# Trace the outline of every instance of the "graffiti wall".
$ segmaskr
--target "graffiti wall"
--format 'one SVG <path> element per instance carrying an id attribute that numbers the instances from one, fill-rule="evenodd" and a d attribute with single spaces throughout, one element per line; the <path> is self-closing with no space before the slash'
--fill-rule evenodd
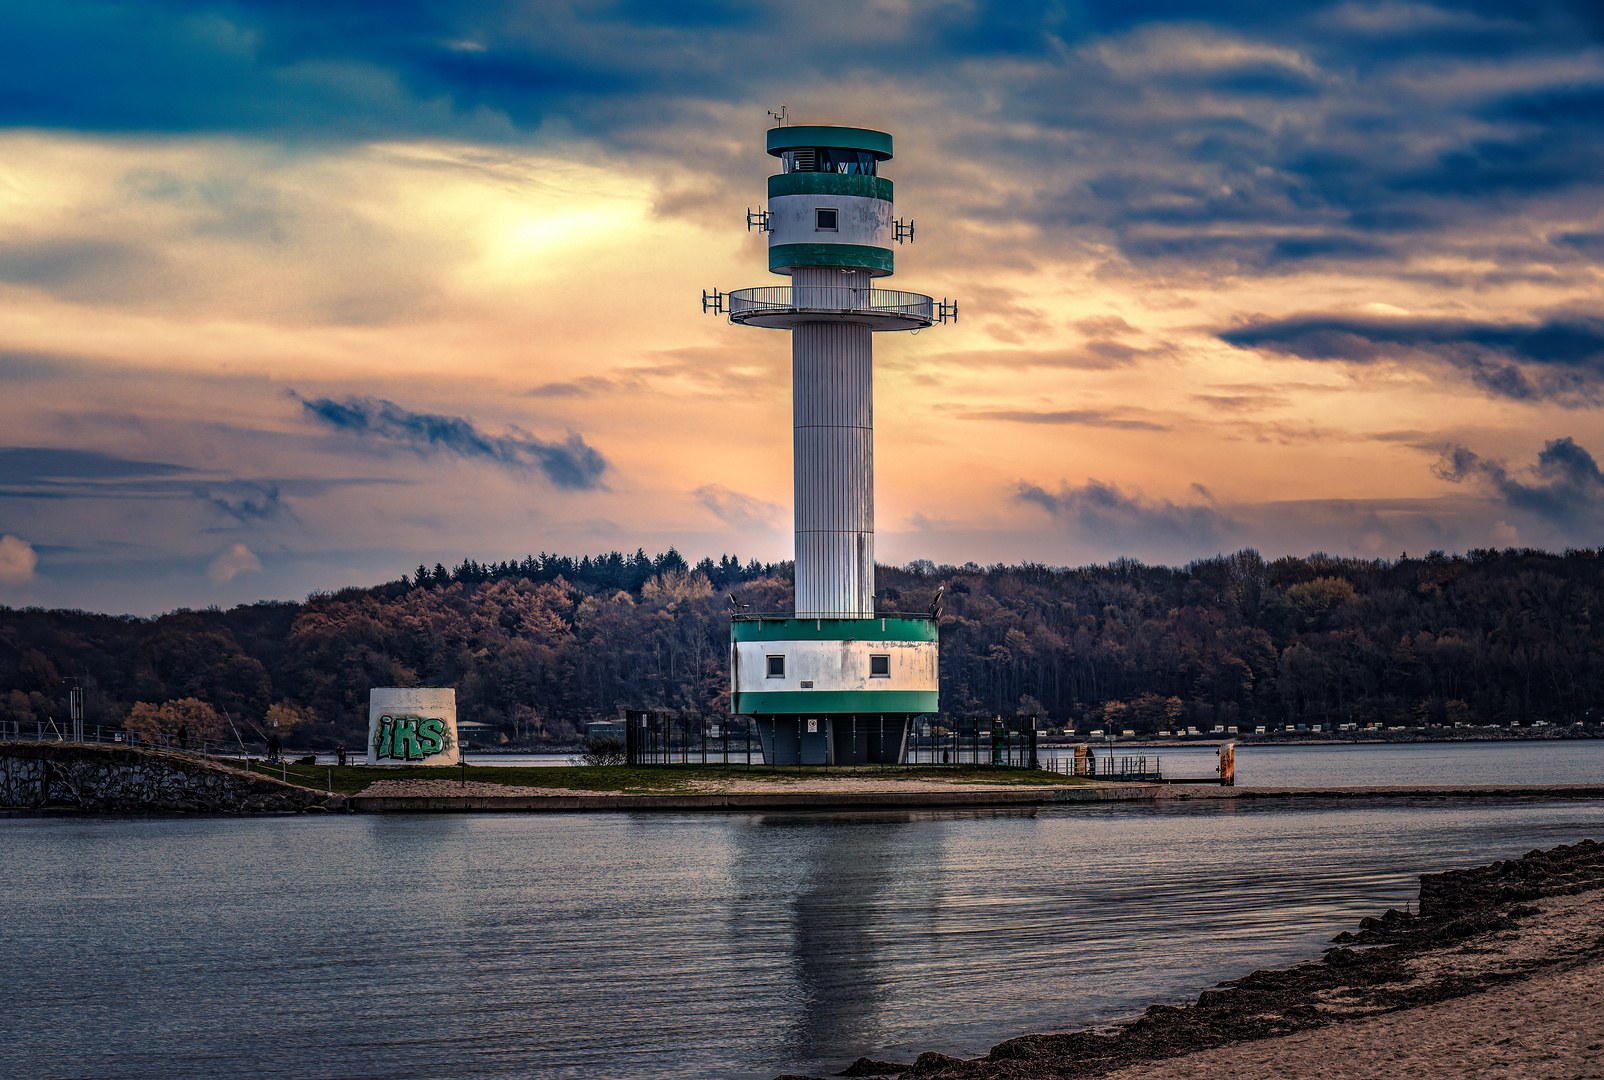
<path id="1" fill-rule="evenodd" d="M 459 761 L 455 688 L 373 688 L 370 692 L 370 725 L 366 759 L 368 765 L 456 765 Z"/>

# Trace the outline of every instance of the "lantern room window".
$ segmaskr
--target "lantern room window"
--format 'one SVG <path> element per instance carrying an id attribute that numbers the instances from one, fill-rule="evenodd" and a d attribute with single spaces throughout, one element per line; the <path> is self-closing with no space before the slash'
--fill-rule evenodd
<path id="1" fill-rule="evenodd" d="M 829 147 L 814 148 L 799 148 L 785 151 L 780 155 L 784 172 L 827 172 L 850 175 L 877 175 L 878 158 L 873 154 L 862 151 Z"/>

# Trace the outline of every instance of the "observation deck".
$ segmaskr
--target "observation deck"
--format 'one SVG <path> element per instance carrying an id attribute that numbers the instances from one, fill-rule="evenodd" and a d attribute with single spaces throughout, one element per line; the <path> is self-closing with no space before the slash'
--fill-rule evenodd
<path id="1" fill-rule="evenodd" d="M 930 296 L 917 293 L 852 286 L 779 286 L 733 290 L 723 297 L 730 323 L 767 328 L 792 329 L 803 323 L 832 322 L 864 325 L 875 331 L 897 331 L 922 329 L 952 316 Z"/>

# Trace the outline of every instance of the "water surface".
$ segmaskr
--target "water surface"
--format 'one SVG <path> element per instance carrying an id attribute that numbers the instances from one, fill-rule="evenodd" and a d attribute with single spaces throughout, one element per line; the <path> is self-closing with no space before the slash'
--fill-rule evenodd
<path id="1" fill-rule="evenodd" d="M 696 815 L 412 815 L 255 818 L 1 818 L 0 1075 L 12 1077 L 771 1077 L 781 1072 L 832 1073 L 861 1052 L 898 1059 L 929 1048 L 971 1056 L 1012 1035 L 1127 1017 L 1152 1001 L 1181 1000 L 1217 980 L 1315 955 L 1333 933 L 1416 894 L 1415 875 L 1603 834 L 1604 804 L 1431 801 L 1356 805 L 1260 802 L 973 812 Z"/>
<path id="2" fill-rule="evenodd" d="M 1414 743 L 1410 744 L 1239 745 L 1236 754 L 1236 784 L 1306 787 L 1426 785 L 1604 783 L 1604 738 L 1540 741 Z M 1218 760 L 1214 746 L 1126 748 L 1115 745 L 1114 755 L 1159 757 L 1165 776 L 1213 777 Z M 1053 749 L 1043 756 L 1058 756 L 1073 752 Z M 1106 750 L 1096 747 L 1100 759 Z"/>

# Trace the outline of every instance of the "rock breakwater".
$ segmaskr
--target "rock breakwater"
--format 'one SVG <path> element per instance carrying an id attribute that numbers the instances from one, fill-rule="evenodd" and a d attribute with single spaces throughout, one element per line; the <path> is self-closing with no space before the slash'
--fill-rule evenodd
<path id="1" fill-rule="evenodd" d="M 195 755 L 117 746 L 68 743 L 0 743 L 0 809 L 74 808 L 87 811 L 287 812 L 345 810 L 345 798 L 220 765 Z"/>

